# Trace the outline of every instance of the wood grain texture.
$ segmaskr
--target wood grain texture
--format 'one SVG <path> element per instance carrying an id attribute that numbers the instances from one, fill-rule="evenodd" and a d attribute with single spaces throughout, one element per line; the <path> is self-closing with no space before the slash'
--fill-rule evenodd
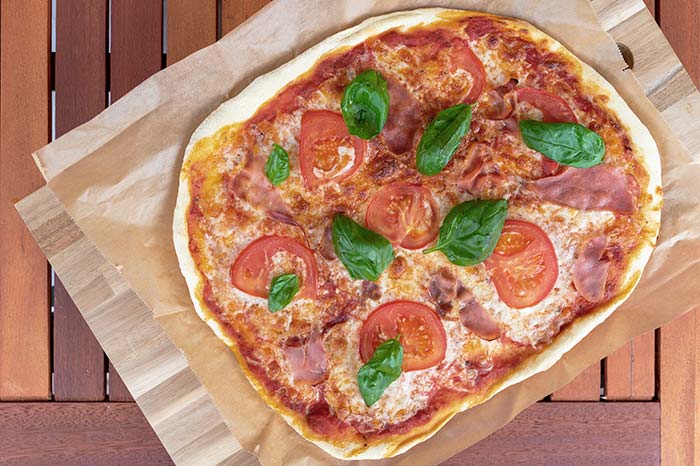
<path id="1" fill-rule="evenodd" d="M 75 0 L 56 3 L 56 47 L 55 70 L 56 104 L 56 134 L 59 136 L 88 120 L 106 107 L 107 1 Z M 105 399 L 105 365 L 103 352 L 75 306 L 71 301 L 61 281 L 57 280 L 55 286 L 54 327 L 54 396 L 59 401 L 98 401 Z"/>
<path id="2" fill-rule="evenodd" d="M 161 69 L 162 55 L 162 29 L 163 21 L 162 0 L 112 0 L 111 27 L 111 51 L 110 78 L 111 101 L 114 102 L 144 80 Z"/>
<path id="3" fill-rule="evenodd" d="M 662 466 L 672 466 L 676 465 L 693 466 L 700 466 L 700 382 L 700 312 L 696 308 L 661 328 L 660 355 L 660 380 L 659 395 L 661 402 L 661 462 Z"/>
<path id="4" fill-rule="evenodd" d="M 0 14 L 0 168 L 0 400 L 47 399 L 51 397 L 50 366 L 50 315 L 48 269 L 46 260 L 14 208 L 13 203 L 39 187 L 43 180 L 30 155 L 35 150 L 47 143 L 50 137 L 49 124 L 50 99 L 49 68 L 50 0 L 33 0 L 25 2 L 4 2 Z"/>
<path id="5" fill-rule="evenodd" d="M 222 0 L 221 15 L 221 25 L 222 35 L 225 35 L 270 2 L 272 0 Z"/>
<path id="6" fill-rule="evenodd" d="M 217 0 L 169 0 L 167 4 L 167 64 L 170 65 L 180 60 L 190 54 L 216 41 L 217 29 Z"/>
<path id="7" fill-rule="evenodd" d="M 656 0 L 644 0 L 645 5 L 646 5 L 650 12 L 652 16 L 655 16 L 656 12 Z"/>
<path id="8" fill-rule="evenodd" d="M 111 0 L 111 48 L 110 81 L 111 100 L 113 103 L 144 80 L 161 69 L 162 60 L 163 4 L 161 0 Z M 130 401 L 133 400 L 124 383 L 110 361 L 108 385 L 110 401 Z"/>
<path id="9" fill-rule="evenodd" d="M 442 466 L 475 465 L 486 466 L 552 464 L 576 466 L 632 466 L 657 465 L 659 460 L 659 403 L 538 403 L 529 408 L 504 428 L 467 450 L 444 462 Z M 36 465 L 50 462 L 53 466 L 72 465 L 110 465 L 137 466 L 173 464 L 148 424 L 133 404 L 111 403 L 29 403 L 25 404 L 0 404 L 0 465 Z"/>
<path id="10" fill-rule="evenodd" d="M 605 363 L 606 365 L 604 387 L 605 398 L 609 400 L 652 400 L 655 394 L 655 332 L 651 331 L 639 336 L 606 358 Z"/>
<path id="11" fill-rule="evenodd" d="M 17 204 L 17 208 L 56 271 L 65 278 L 67 287 L 72 290 L 74 299 L 89 326 L 93 329 L 101 345 L 106 349 L 129 384 L 130 389 L 139 406 L 176 463 L 189 466 L 257 465 L 257 461 L 251 454 L 243 450 L 188 365 L 187 360 L 152 317 L 152 313 L 128 286 L 124 279 L 114 267 L 108 264 L 92 243 L 85 238 L 49 188 L 45 186 Z"/>
<path id="12" fill-rule="evenodd" d="M 7 466 L 35 466 L 40 465 L 63 466 L 172 466 L 172 461 L 151 428 L 134 403 L 20 403 L 0 404 L 0 464 Z"/>
<path id="13" fill-rule="evenodd" d="M 528 466 L 539 465 L 584 466 L 639 466 L 659 464 L 659 403 L 557 403 L 538 403 L 525 410 L 510 423 L 495 433 L 445 462 L 441 466 Z"/>
<path id="14" fill-rule="evenodd" d="M 660 379 L 659 396 L 662 401 L 661 420 L 661 466 L 685 465 L 700 466 L 700 309 L 694 309 L 662 328 L 659 352 L 660 366 Z M 695 0 L 662 0 L 657 13 L 662 30 L 696 86 L 700 83 L 700 4 Z M 683 141 L 695 141 L 686 144 L 697 162 L 700 152 L 700 129 L 697 116 L 700 111 L 700 100 L 695 92 L 687 97 L 682 104 L 671 105 L 663 112 L 673 127 L 686 136 Z M 679 109 L 694 109 L 696 118 L 680 117 Z"/>
<path id="15" fill-rule="evenodd" d="M 665 0 L 660 3 L 657 15 L 659 19 L 661 29 L 673 47 L 687 71 L 695 82 L 696 86 L 700 85 L 700 3 L 696 0 Z"/>
<path id="16" fill-rule="evenodd" d="M 601 373 L 600 363 L 596 363 L 586 369 L 577 376 L 567 385 L 553 393 L 551 397 L 553 401 L 598 401 L 600 398 L 600 371 Z"/>

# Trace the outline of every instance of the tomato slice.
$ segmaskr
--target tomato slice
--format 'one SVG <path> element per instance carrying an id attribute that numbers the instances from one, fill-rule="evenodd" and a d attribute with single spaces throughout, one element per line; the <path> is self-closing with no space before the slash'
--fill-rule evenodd
<path id="1" fill-rule="evenodd" d="M 486 83 L 486 73 L 482 63 L 469 46 L 467 42 L 462 40 L 455 40 L 452 45 L 453 61 L 454 67 L 460 68 L 466 71 L 470 74 L 472 80 L 471 87 L 469 91 L 463 100 L 464 103 L 472 104 L 478 100 L 482 93 Z"/>
<path id="2" fill-rule="evenodd" d="M 341 114 L 326 110 L 307 110 L 301 118 L 300 166 L 301 174 L 308 188 L 313 189 L 325 183 L 332 181 L 338 182 L 354 174 L 363 163 L 367 149 L 367 142 L 357 137 L 350 135 Z"/>
<path id="3" fill-rule="evenodd" d="M 517 94 L 518 101 L 527 103 L 539 109 L 542 113 L 544 122 L 568 122 L 577 123 L 578 121 L 576 116 L 566 101 L 562 98 L 554 94 L 541 90 L 528 87 L 518 89 Z"/>
<path id="4" fill-rule="evenodd" d="M 384 236 L 393 243 L 408 249 L 417 249 L 426 245 L 437 236 L 439 228 L 439 210 L 434 198 L 429 190 L 421 186 L 398 182 L 385 185 L 373 196 L 368 205 L 365 219 L 368 228 Z"/>
<path id="5" fill-rule="evenodd" d="M 298 297 L 316 298 L 317 282 L 317 269 L 315 259 L 312 251 L 294 239 L 274 235 L 272 236 L 265 236 L 253 241 L 241 252 L 230 269 L 230 277 L 234 286 L 244 292 L 257 297 L 267 298 L 269 294 L 269 288 L 272 277 L 284 273 L 298 273 L 301 283 Z M 278 255 L 274 262 L 272 258 Z"/>
<path id="6" fill-rule="evenodd" d="M 404 350 L 404 357 L 402 367 L 403 371 L 410 371 L 428 368 L 439 364 L 445 357 L 447 342 L 445 330 L 436 312 L 424 305 L 416 302 L 406 301 L 395 301 L 385 304 L 374 310 L 364 322 L 360 336 L 360 354 L 364 363 L 369 360 L 378 346 L 385 341 L 398 336 Z"/>
<path id="7" fill-rule="evenodd" d="M 532 223 L 516 220 L 507 220 L 505 224 L 494 252 L 485 262 L 486 267 L 490 272 L 499 297 L 510 307 L 519 309 L 535 305 L 547 296 L 555 284 L 558 274 L 558 262 L 553 245 L 544 231 Z"/>

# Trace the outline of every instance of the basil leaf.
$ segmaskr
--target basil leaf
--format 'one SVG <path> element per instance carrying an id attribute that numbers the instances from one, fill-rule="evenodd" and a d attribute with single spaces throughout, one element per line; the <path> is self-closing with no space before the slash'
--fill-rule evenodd
<path id="1" fill-rule="evenodd" d="M 387 88 L 387 83 L 379 72 L 370 69 L 363 72 L 355 77 L 351 83 L 345 88 L 341 103 L 342 115 L 350 134 L 355 135 L 363 139 L 370 139 L 380 133 L 386 122 L 388 115 L 390 98 Z"/>
<path id="2" fill-rule="evenodd" d="M 507 200 L 473 200 L 464 202 L 454 207 L 445 218 L 440 228 L 438 242 L 434 247 L 424 250 L 425 254 L 440 250 L 453 263 L 460 266 L 468 266 L 475 265 L 484 261 L 491 255 L 498 241 L 505 221 L 507 210 Z"/>
<path id="3" fill-rule="evenodd" d="M 579 124 L 573 123 L 548 123 L 530 120 L 520 121 L 520 130 L 526 146 L 561 164 L 581 168 L 588 168 L 602 163 L 605 152 L 605 142 L 598 134 Z"/>
<path id="4" fill-rule="evenodd" d="M 273 144 L 273 148 L 270 155 L 267 160 L 265 167 L 265 174 L 268 179 L 273 185 L 277 186 L 283 182 L 288 178 L 290 172 L 289 161 L 289 157 L 287 151 L 278 144 Z"/>
<path id="5" fill-rule="evenodd" d="M 349 218 L 341 214 L 336 214 L 332 223 L 332 236 L 335 253 L 344 265 L 352 278 L 376 281 L 380 275 L 394 258 L 394 252 L 390 242 L 382 236 L 361 226 Z"/>
<path id="6" fill-rule="evenodd" d="M 272 279 L 270 287 L 270 291 L 268 299 L 268 305 L 271 312 L 276 312 L 285 308 L 292 300 L 299 290 L 299 279 L 297 275 L 292 273 L 277 276 Z"/>
<path id="7" fill-rule="evenodd" d="M 440 173 L 448 163 L 457 149 L 462 139 L 470 127 L 472 110 L 472 105 L 460 104 L 441 111 L 427 127 L 418 145 L 416 155 L 416 164 L 420 173 L 431 176 Z"/>
<path id="8" fill-rule="evenodd" d="M 367 406 L 372 406 L 381 396 L 389 385 L 397 379 L 402 374 L 403 349 L 400 343 L 397 339 L 389 339 L 376 348 L 372 357 L 366 364 L 362 366 L 358 372 L 357 377 L 360 392 Z"/>

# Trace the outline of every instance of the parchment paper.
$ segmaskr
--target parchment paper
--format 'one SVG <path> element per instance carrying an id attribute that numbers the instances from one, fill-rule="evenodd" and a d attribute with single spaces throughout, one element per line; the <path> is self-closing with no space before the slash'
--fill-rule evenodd
<path id="1" fill-rule="evenodd" d="M 233 356 L 195 314 L 172 246 L 171 227 L 179 170 L 185 147 L 194 129 L 220 103 L 236 93 L 257 76 L 272 69 L 331 34 L 377 14 L 429 5 L 482 10 L 526 19 L 555 37 L 614 84 L 653 134 L 661 150 L 665 196 L 660 240 L 637 290 L 624 305 L 551 369 L 508 389 L 487 402 L 457 416 L 433 438 L 397 458 L 372 463 L 386 465 L 425 465 L 438 463 L 495 431 L 526 407 L 569 381 L 580 371 L 643 332 L 663 324 L 698 303 L 700 232 L 700 168 L 676 139 L 642 91 L 631 72 L 627 72 L 612 38 L 603 32 L 588 1 L 530 0 L 493 1 L 345 0 L 329 1 L 277 0 L 217 43 L 158 73 L 93 120 L 34 154 L 52 189 L 86 235 L 119 270 L 152 311 L 172 340 L 180 347 L 243 447 L 255 451 L 264 465 L 347 464 L 329 456 L 299 436 L 257 396 L 246 380 Z"/>

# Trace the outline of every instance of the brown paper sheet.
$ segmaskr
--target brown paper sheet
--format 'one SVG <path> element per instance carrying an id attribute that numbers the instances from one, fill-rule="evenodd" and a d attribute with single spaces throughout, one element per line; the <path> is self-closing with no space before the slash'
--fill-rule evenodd
<path id="1" fill-rule="evenodd" d="M 171 338 L 181 349 L 226 420 L 229 427 L 245 448 L 256 451 L 263 465 L 342 464 L 296 434 L 280 417 L 271 411 L 248 384 L 232 354 L 196 316 L 172 246 L 171 225 L 180 165 L 190 134 L 210 112 L 260 74 L 267 72 L 329 35 L 365 19 L 385 12 L 428 6 L 439 6 L 482 10 L 526 19 L 556 38 L 612 82 L 654 135 L 662 154 L 665 199 L 660 240 L 636 292 L 614 315 L 589 335 L 552 368 L 502 392 L 488 402 L 459 415 L 430 440 L 394 459 L 372 462 L 376 465 L 425 465 L 438 463 L 500 428 L 524 408 L 566 383 L 583 369 L 645 331 L 660 326 L 698 303 L 697 286 L 700 273 L 700 191 L 696 188 L 700 170 L 646 98 L 631 72 L 622 72 L 625 67 L 612 39 L 601 29 L 588 1 L 530 0 L 475 1 L 363 0 L 277 0 L 222 40 L 154 76 L 89 123 L 68 134 L 35 155 L 53 191 L 89 239 L 120 272 L 148 306 Z"/>

